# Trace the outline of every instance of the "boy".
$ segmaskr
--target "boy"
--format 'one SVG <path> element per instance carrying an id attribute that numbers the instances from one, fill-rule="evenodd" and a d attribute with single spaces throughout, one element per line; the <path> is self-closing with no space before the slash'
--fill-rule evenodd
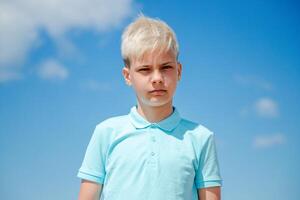
<path id="1" fill-rule="evenodd" d="M 137 104 L 131 108 L 129 114 L 110 118 L 97 125 L 87 149 L 82 165 L 77 174 L 82 180 L 79 196 L 79 200 L 97 200 L 101 195 L 101 200 L 220 200 L 220 187 L 222 183 L 220 175 L 214 139 L 214 134 L 204 127 L 194 122 L 181 118 L 178 109 L 172 105 L 172 101 L 176 86 L 181 77 L 182 67 L 178 60 L 178 45 L 175 34 L 169 26 L 162 21 L 140 16 L 125 29 L 122 36 L 121 50 L 125 65 L 122 72 L 126 83 L 134 89 L 137 99 Z"/>

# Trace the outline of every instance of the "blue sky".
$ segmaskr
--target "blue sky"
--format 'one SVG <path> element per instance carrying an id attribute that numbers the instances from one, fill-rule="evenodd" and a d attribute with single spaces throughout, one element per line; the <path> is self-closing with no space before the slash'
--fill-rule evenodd
<path id="1" fill-rule="evenodd" d="M 97 123 L 109 117 L 126 114 L 135 103 L 135 95 L 131 88 L 126 86 L 121 74 L 122 62 L 120 54 L 120 37 L 124 27 L 141 12 L 150 17 L 157 17 L 167 22 L 176 31 L 180 47 L 179 59 L 183 66 L 183 76 L 174 98 L 174 104 L 179 110 L 182 116 L 200 123 L 215 132 L 221 172 L 224 182 L 222 194 L 224 200 L 262 200 L 295 199 L 299 198 L 300 159 L 299 155 L 300 103 L 300 24 L 299 3 L 293 0 L 211 1 L 164 1 L 97 0 L 25 1 L 12 0 L 0 3 L 0 33 L 0 166 L 1 186 L 0 192 L 3 199 L 44 200 L 76 199 L 79 189 L 80 180 L 76 176 L 92 133 Z"/>

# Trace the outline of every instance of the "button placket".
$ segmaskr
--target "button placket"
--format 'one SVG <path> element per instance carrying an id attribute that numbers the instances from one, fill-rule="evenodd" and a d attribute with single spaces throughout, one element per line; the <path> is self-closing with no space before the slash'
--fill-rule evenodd
<path id="1" fill-rule="evenodd" d="M 157 152 L 156 141 L 155 134 L 155 130 L 157 127 L 155 124 L 151 124 L 149 128 L 150 134 L 150 146 L 151 146 L 150 150 L 150 154 L 149 163 L 154 164 L 158 163 L 157 162 L 157 154 L 156 150 Z"/>

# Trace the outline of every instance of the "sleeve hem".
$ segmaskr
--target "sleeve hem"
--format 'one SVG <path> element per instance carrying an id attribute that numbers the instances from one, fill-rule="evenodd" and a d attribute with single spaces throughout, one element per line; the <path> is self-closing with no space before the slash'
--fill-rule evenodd
<path id="1" fill-rule="evenodd" d="M 212 187 L 222 186 L 222 180 L 210 180 L 208 181 L 203 181 L 196 183 L 196 188 L 199 189 L 203 188 Z"/>
<path id="2" fill-rule="evenodd" d="M 78 178 L 79 176 L 79 178 L 95 182 L 99 184 L 104 184 L 104 180 L 105 178 L 104 174 L 103 176 L 96 176 L 85 172 L 79 171 L 77 175 Z"/>

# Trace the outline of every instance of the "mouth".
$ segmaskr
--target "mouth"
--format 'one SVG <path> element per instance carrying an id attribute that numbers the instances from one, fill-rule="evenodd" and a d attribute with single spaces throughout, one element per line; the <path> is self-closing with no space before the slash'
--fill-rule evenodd
<path id="1" fill-rule="evenodd" d="M 153 90 L 149 92 L 152 94 L 155 95 L 162 95 L 166 93 L 166 90 Z"/>

